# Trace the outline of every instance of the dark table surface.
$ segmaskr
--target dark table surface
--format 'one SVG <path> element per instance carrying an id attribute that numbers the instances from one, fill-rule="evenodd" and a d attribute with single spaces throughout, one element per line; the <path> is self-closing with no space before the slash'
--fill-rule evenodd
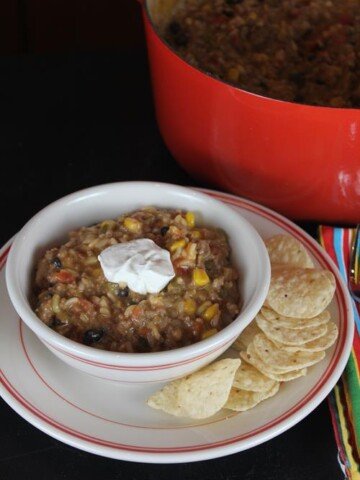
<path id="1" fill-rule="evenodd" d="M 0 238 L 1 245 L 15 234 L 30 217 L 50 202 L 66 194 L 88 186 L 114 181 L 131 180 L 155 180 L 187 185 L 198 185 L 176 163 L 162 142 L 155 120 L 146 59 L 143 51 L 112 54 L 0 58 L 0 137 L 1 185 L 0 200 L 2 207 Z M 250 450 L 219 459 L 190 464 L 170 465 L 148 465 L 111 460 L 90 454 L 65 445 L 41 432 L 21 418 L 0 399 L 0 479 L 50 480 L 72 479 L 186 480 L 198 479 L 215 480 L 337 480 L 343 478 L 337 462 L 337 451 L 326 400 L 299 424 L 271 441 Z M 302 225 L 314 235 L 315 225 Z"/>

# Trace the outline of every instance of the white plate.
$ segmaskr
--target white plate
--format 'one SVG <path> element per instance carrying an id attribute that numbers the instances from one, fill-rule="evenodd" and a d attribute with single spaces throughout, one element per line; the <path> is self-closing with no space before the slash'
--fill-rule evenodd
<path id="1" fill-rule="evenodd" d="M 288 233 L 301 240 L 310 252 L 316 264 L 333 271 L 337 279 L 337 291 L 331 306 L 332 317 L 339 327 L 339 338 L 324 360 L 310 369 L 308 376 L 282 385 L 278 394 L 248 412 L 233 414 L 223 411 L 213 418 L 202 421 L 175 418 L 145 406 L 145 400 L 157 387 L 126 386 L 92 377 L 73 369 L 55 357 L 20 320 L 12 307 L 6 290 L 4 268 L 11 241 L 0 250 L 0 319 L 1 325 L 0 348 L 0 392 L 5 401 L 19 414 L 39 429 L 68 444 L 87 451 L 113 458 L 133 461 L 162 463 L 189 462 L 218 457 L 244 450 L 268 440 L 288 429 L 307 415 L 323 400 L 333 387 L 343 370 L 350 352 L 353 333 L 353 316 L 348 292 L 331 260 L 311 237 L 288 220 L 269 210 L 252 202 L 222 193 L 206 191 L 211 195 L 231 205 L 250 221 L 264 238 L 279 233 Z"/>

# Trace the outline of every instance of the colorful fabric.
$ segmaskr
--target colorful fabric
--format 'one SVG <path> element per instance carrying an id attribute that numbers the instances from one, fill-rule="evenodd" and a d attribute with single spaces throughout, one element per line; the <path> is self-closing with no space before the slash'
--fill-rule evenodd
<path id="1" fill-rule="evenodd" d="M 347 479 L 352 480 L 360 480 L 360 388 L 359 384 L 360 374 L 360 304 L 353 302 L 355 322 L 355 330 L 352 350 L 347 365 L 343 374 L 334 389 L 329 396 L 329 404 L 335 436 L 339 453 L 339 459 Z M 350 261 L 351 247 L 355 230 L 322 226 L 319 229 L 319 241 L 338 267 L 345 281 L 348 282 L 348 272 Z"/>

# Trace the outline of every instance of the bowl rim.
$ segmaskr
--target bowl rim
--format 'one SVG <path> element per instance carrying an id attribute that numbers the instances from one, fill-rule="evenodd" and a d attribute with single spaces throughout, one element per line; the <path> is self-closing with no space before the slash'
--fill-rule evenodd
<path id="1" fill-rule="evenodd" d="M 169 366 L 181 363 L 186 359 L 191 359 L 218 349 L 237 337 L 239 324 L 246 318 L 250 319 L 244 327 L 254 318 L 264 301 L 269 287 L 271 271 L 269 257 L 263 241 L 257 231 L 244 217 L 227 205 L 205 194 L 193 189 L 168 183 L 145 181 L 130 181 L 128 182 L 113 182 L 82 189 L 55 200 L 30 218 L 17 235 L 11 247 L 6 267 L 6 284 L 11 301 L 20 317 L 48 347 L 54 348 L 64 354 L 71 354 L 80 361 L 84 359 L 116 365 L 122 363 L 128 366 L 158 366 L 162 364 Z M 162 352 L 130 353 L 106 351 L 87 346 L 65 337 L 54 331 L 42 322 L 33 311 L 28 300 L 23 294 L 18 284 L 16 272 L 16 256 L 23 243 L 24 236 L 19 234 L 30 233 L 34 223 L 46 213 L 52 210 L 56 211 L 63 205 L 72 201 L 83 200 L 90 196 L 105 194 L 114 189 L 130 187 L 149 187 L 163 189 L 176 189 L 177 193 L 190 194 L 195 198 L 205 201 L 209 206 L 216 205 L 241 223 L 241 227 L 246 228 L 253 239 L 253 245 L 257 252 L 261 269 L 258 273 L 256 285 L 246 306 L 234 320 L 225 328 L 211 337 L 188 346 Z"/>
<path id="2" fill-rule="evenodd" d="M 360 107 L 358 108 L 351 107 L 351 108 L 340 107 L 322 106 L 310 105 L 305 103 L 301 103 L 278 99 L 251 92 L 251 91 L 240 88 L 225 80 L 215 77 L 210 73 L 203 69 L 195 67 L 179 55 L 176 51 L 163 37 L 158 30 L 152 18 L 152 16 L 149 10 L 149 5 L 148 0 L 139 0 L 149 25 L 156 36 L 163 46 L 179 60 L 192 70 L 199 73 L 212 81 L 217 82 L 225 86 L 252 97 L 254 97 L 264 101 L 273 102 L 277 104 L 283 104 L 290 105 L 296 108 L 316 109 L 317 111 L 320 109 L 328 111 L 354 112 L 360 112 Z"/>

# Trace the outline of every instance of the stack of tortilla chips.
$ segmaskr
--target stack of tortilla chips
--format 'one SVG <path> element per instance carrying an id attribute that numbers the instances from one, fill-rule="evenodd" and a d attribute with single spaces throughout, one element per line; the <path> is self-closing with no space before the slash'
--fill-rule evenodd
<path id="1" fill-rule="evenodd" d="M 312 261 L 302 244 L 292 237 L 284 235 L 277 235 L 267 240 L 266 244 L 272 266 L 271 282 L 265 304 L 256 317 L 237 339 L 232 346 L 240 352 L 240 359 L 226 359 L 220 360 L 189 376 L 172 382 L 149 398 L 148 405 L 174 415 L 195 418 L 207 418 L 223 408 L 238 411 L 249 410 L 262 401 L 278 393 L 281 382 L 291 381 L 307 374 L 308 368 L 325 358 L 325 350 L 334 343 L 338 335 L 338 328 L 330 319 L 330 313 L 326 309 L 332 300 L 335 290 L 335 279 L 331 272 L 314 268 Z"/>

